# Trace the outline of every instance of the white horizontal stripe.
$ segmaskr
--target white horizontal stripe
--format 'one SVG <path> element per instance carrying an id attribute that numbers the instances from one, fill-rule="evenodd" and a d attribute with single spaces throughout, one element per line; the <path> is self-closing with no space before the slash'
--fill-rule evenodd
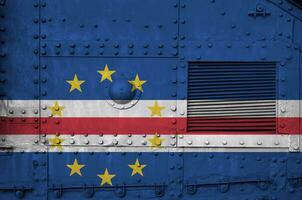
<path id="1" fill-rule="evenodd" d="M 147 106 L 154 106 L 155 100 L 140 100 L 134 105 L 128 104 L 124 105 L 125 108 L 115 108 L 123 106 L 118 104 L 112 105 L 113 101 L 101 100 L 57 100 L 60 106 L 63 106 L 62 115 L 64 117 L 151 117 L 151 111 Z M 50 107 L 54 105 L 55 100 L 44 100 L 40 101 L 34 100 L 2 100 L 0 103 L 1 108 L 0 113 L 1 116 L 21 117 L 37 117 L 40 115 L 43 117 L 49 117 L 51 114 Z M 161 111 L 162 117 L 187 117 L 187 100 L 158 100 L 158 105 L 166 107 Z M 277 100 L 277 117 L 299 117 L 299 104 L 302 105 L 301 100 Z M 227 101 L 221 102 L 227 105 Z M 244 101 L 247 102 L 258 102 L 256 101 Z M 133 106 L 128 108 L 127 106 Z M 156 114 L 154 117 L 158 117 Z"/>
<path id="2" fill-rule="evenodd" d="M 110 104 L 114 102 L 103 100 L 96 100 L 77 101 L 79 100 L 73 101 L 68 100 L 66 101 L 58 101 L 60 105 L 64 106 L 63 115 L 65 117 L 150 117 L 152 112 L 148 107 L 153 107 L 155 102 L 154 100 L 141 100 L 131 107 L 127 108 L 115 108 Z M 176 117 L 176 110 L 173 110 L 173 108 L 176 108 L 176 101 L 170 100 L 160 100 L 156 102 L 160 106 L 165 108 L 161 110 L 161 115 L 164 117 Z M 54 101 L 42 101 L 41 103 L 43 108 L 43 105 L 49 105 L 47 106 L 53 105 Z M 49 109 L 42 111 L 42 116 L 47 117 L 50 113 Z M 155 117 L 159 117 L 156 114 Z"/>
<path id="3" fill-rule="evenodd" d="M 87 136 L 87 137 L 79 135 L 75 136 L 66 135 L 62 135 L 58 138 L 65 140 L 62 143 L 62 152 L 91 152 L 89 151 L 98 152 L 163 152 L 283 152 L 289 150 L 289 142 L 290 136 L 286 135 L 203 135 L 186 135 L 184 136 L 164 135 L 159 136 L 164 139 L 161 146 L 157 148 L 151 147 L 149 140 L 155 136 L 151 135 L 119 135 L 115 136 L 107 135 L 101 136 L 97 135 Z M 5 147 L 4 150 L 18 152 L 22 151 L 31 152 L 40 151 L 59 152 L 58 147 L 50 148 L 50 140 L 56 136 L 52 135 L 39 137 L 40 136 L 24 135 L 13 135 L 5 136 L 5 135 L 1 137 L 0 147 Z M 300 144 L 300 148 L 302 148 L 302 144 Z"/>

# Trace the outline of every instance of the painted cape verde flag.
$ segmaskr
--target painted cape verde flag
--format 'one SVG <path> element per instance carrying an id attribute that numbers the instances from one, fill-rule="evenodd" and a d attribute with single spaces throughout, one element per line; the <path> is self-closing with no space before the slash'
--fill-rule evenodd
<path id="1" fill-rule="evenodd" d="M 179 67 L 175 61 L 159 59 L 133 60 L 120 59 L 114 62 L 100 62 L 95 58 L 88 61 L 80 59 L 67 61 L 63 59 L 52 61 L 45 59 L 45 61 L 50 63 L 47 69 L 47 73 L 43 74 L 41 89 L 41 101 L 34 100 L 28 93 L 11 92 L 12 100 L 8 101 L 8 107 L 24 106 L 25 108 L 38 107 L 36 111 L 31 113 L 7 111 L 10 115 L 6 118 L 2 118 L 1 132 L 7 134 L 36 134 L 40 131 L 44 134 L 132 134 L 217 134 L 299 134 L 299 127 L 300 123 L 299 116 L 292 108 L 299 104 L 299 100 L 280 97 L 277 101 L 273 95 L 254 96 L 246 90 L 240 97 L 228 97 L 228 93 L 216 96 L 202 97 L 188 95 L 186 70 L 178 70 L 178 75 L 175 71 Z M 217 109 L 210 108 L 212 113 L 207 112 L 209 104 L 202 107 L 201 115 L 195 115 L 193 110 L 191 115 L 186 115 L 190 110 L 186 108 L 188 104 L 193 105 L 191 109 L 198 109 L 199 102 L 212 103 L 214 108 L 218 105 Z M 246 132 L 227 129 L 241 122 L 241 126 L 248 126 L 252 129 Z M 189 120 L 201 125 L 205 128 L 191 131 L 186 128 Z M 283 109 L 278 109 L 269 111 L 257 115 L 257 109 L 263 109 L 274 104 Z M 23 121 L 35 123 L 40 127 L 34 126 L 15 126 L 18 121 Z M 260 104 L 248 110 L 240 111 L 241 107 L 245 108 L 256 103 Z M 285 111 L 281 104 L 286 104 L 289 110 Z M 242 106 L 232 105 L 233 102 L 242 104 Z M 194 102 L 197 102 L 197 107 L 194 107 Z M 270 128 L 276 125 L 276 130 Z M 220 114 L 223 110 L 227 114 Z M 226 103 L 224 107 L 218 106 Z M 264 127 L 270 127 L 267 131 Z M 257 130 L 258 126 L 262 131 Z M 217 128 L 217 124 L 221 129 Z"/>
<path id="2" fill-rule="evenodd" d="M 301 150 L 301 65 L 299 8 L 286 1 L 247 1 L 233 0 L 232 4 L 226 4 L 222 1 L 178 0 L 126 0 L 92 0 L 88 1 L 70 0 L 0 0 L 1 17 L 0 84 L 0 199 L 130 199 L 211 199 L 215 200 L 238 199 L 297 199 L 301 197 L 302 153 L 288 153 Z"/>

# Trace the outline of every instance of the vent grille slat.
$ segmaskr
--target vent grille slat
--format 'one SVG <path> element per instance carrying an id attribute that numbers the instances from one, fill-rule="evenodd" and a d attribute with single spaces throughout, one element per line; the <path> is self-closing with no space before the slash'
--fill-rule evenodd
<path id="1" fill-rule="evenodd" d="M 221 133 L 225 132 L 248 133 L 275 133 L 276 129 L 276 67 L 274 63 L 205 63 L 194 62 L 189 63 L 188 76 L 188 94 L 187 109 L 188 113 L 187 128 L 188 132 L 217 132 Z"/>

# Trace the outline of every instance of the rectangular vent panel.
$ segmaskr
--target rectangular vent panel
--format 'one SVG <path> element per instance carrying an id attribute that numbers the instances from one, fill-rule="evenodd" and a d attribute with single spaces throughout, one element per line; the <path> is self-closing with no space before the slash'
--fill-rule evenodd
<path id="1" fill-rule="evenodd" d="M 187 110 L 188 114 L 187 127 L 188 132 L 203 132 L 207 133 L 216 132 L 226 133 L 230 132 L 235 133 L 275 133 L 276 129 L 276 67 L 274 63 L 251 63 L 247 62 L 239 63 L 212 63 L 190 62 L 188 72 L 188 95 Z"/>

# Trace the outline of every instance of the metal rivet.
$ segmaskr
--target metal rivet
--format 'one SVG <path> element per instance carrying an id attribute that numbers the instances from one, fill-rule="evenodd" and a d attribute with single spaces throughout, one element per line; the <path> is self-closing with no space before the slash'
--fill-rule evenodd
<path id="1" fill-rule="evenodd" d="M 223 140 L 225 141 L 222 141 L 223 146 L 224 145 L 227 145 L 227 141 Z"/>
<path id="2" fill-rule="evenodd" d="M 170 110 L 171 108 L 171 111 L 175 112 L 177 109 L 177 107 L 173 105 L 174 106 L 171 106 Z"/>
<path id="3" fill-rule="evenodd" d="M 211 143 L 207 140 L 206 142 L 205 140 L 205 144 L 208 145 Z"/>
<path id="4" fill-rule="evenodd" d="M 227 43 L 226 46 L 227 48 L 231 48 L 233 46 L 231 44 Z"/>
<path id="5" fill-rule="evenodd" d="M 118 144 L 118 141 L 114 139 L 112 142 L 115 146 L 116 145 Z"/>
<path id="6" fill-rule="evenodd" d="M 245 142 L 241 140 L 239 143 L 241 144 L 239 145 L 244 145 L 245 143 Z"/>

